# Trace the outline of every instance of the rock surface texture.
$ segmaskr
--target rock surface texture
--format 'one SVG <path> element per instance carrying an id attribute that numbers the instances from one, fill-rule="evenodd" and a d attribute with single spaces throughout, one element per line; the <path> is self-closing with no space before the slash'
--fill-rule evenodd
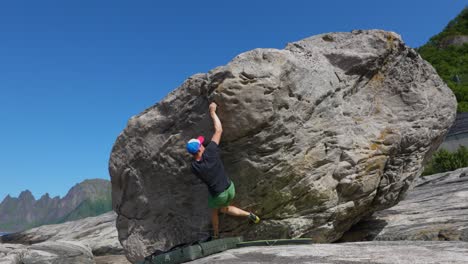
<path id="1" fill-rule="evenodd" d="M 103 256 L 95 256 L 95 263 L 98 264 L 131 264 L 124 255 L 107 255 Z"/>
<path id="2" fill-rule="evenodd" d="M 67 222 L 62 224 L 50 225 L 46 225 L 21 232 L 11 234 L 0 237 L 0 242 L 5 243 L 30 244 L 35 244 L 46 241 L 54 241 L 63 240 L 80 242 L 90 248 L 93 254 L 97 256 L 104 255 L 116 255 L 123 254 L 123 249 L 118 240 L 118 235 L 115 225 L 116 215 L 113 211 L 100 216 L 84 218 L 80 220 Z"/>
<path id="3" fill-rule="evenodd" d="M 213 132 L 212 123 L 208 111 L 209 102 L 214 101 L 219 105 L 218 114 L 223 124 L 223 136 L 221 140 L 222 157 L 227 174 L 235 182 L 237 194 L 233 204 L 255 212 L 263 219 L 259 225 L 252 225 L 243 219 L 228 217 L 221 218 L 220 229 L 223 235 L 242 235 L 247 239 L 302 237 L 311 237 L 320 242 L 334 241 L 363 217 L 375 211 L 390 207 L 402 199 L 415 178 L 421 173 L 423 162 L 442 141 L 455 117 L 456 101 L 452 92 L 441 80 L 434 69 L 413 50 L 405 45 L 396 33 L 377 30 L 359 31 L 347 33 L 333 33 L 314 36 L 288 45 L 284 50 L 270 49 L 257 49 L 240 54 L 225 66 L 216 68 L 206 74 L 196 74 L 158 103 L 131 119 L 114 144 L 109 163 L 111 177 L 113 206 L 118 215 L 117 226 L 120 240 L 130 261 L 137 261 L 157 250 L 166 250 L 178 244 L 199 239 L 210 231 L 210 214 L 207 204 L 208 189 L 189 171 L 190 157 L 185 151 L 185 142 L 199 134 L 210 138 Z"/>
<path id="4" fill-rule="evenodd" d="M 375 213 L 372 217 L 363 220 L 354 226 L 343 236 L 342 241 L 383 240 L 459 240 L 468 242 L 468 167 L 451 172 L 443 173 L 418 178 L 416 188 L 411 190 L 406 199 L 394 207 Z"/>
<path id="5" fill-rule="evenodd" d="M 289 246 L 257 247 L 249 247 L 230 250 L 188 263 L 221 263 L 225 264 L 248 263 L 252 264 L 257 263 L 310 263 L 333 264 L 354 264 L 358 263 L 385 264 L 438 264 L 442 263 L 463 264 L 468 262 L 468 243 L 462 242 L 449 242 L 405 241 L 389 242 L 376 241 L 372 242 L 363 242 L 336 244 L 321 244 L 311 245 Z"/>
<path id="6" fill-rule="evenodd" d="M 69 241 L 52 241 L 48 242 L 44 242 L 28 246 L 16 244 L 0 244 L 0 264 L 49 264 L 53 263 L 82 264 L 95 264 L 95 261 L 89 248 L 79 242 Z"/>

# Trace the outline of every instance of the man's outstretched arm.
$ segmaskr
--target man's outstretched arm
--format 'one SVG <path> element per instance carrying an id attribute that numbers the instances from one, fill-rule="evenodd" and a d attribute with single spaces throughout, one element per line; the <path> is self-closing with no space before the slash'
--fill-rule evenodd
<path id="1" fill-rule="evenodd" d="M 218 146 L 220 141 L 222 132 L 222 127 L 221 122 L 219 118 L 216 113 L 217 106 L 216 103 L 212 102 L 209 106 L 210 115 L 211 115 L 214 125 L 215 132 L 211 140 L 215 142 Z"/>

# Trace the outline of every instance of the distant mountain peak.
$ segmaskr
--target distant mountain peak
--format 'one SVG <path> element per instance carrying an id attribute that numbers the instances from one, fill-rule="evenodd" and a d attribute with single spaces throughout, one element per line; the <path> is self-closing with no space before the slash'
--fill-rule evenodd
<path id="1" fill-rule="evenodd" d="M 105 196 L 109 192 L 111 187 L 110 185 L 110 181 L 105 179 L 101 179 L 95 178 L 97 179 L 87 179 L 79 183 L 74 185 L 69 191 L 63 199 L 64 200 L 81 200 L 79 197 L 85 196 L 93 200 L 97 198 Z"/>
<path id="2" fill-rule="evenodd" d="M 21 192 L 18 198 L 20 200 L 30 200 L 35 201 L 35 199 L 32 193 L 28 190 L 25 190 Z"/>
<path id="3" fill-rule="evenodd" d="M 109 180 L 99 178 L 95 178 L 93 179 L 87 179 L 77 184 L 78 185 L 97 184 L 101 184 L 105 185 L 109 183 Z"/>
<path id="4" fill-rule="evenodd" d="M 7 194 L 7 195 L 0 204 L 0 205 L 4 204 L 9 201 L 13 200 L 14 198 L 11 197 L 10 194 Z"/>
<path id="5" fill-rule="evenodd" d="M 50 197 L 49 193 L 46 192 L 44 195 L 43 194 L 39 200 L 46 200 L 50 199 Z"/>

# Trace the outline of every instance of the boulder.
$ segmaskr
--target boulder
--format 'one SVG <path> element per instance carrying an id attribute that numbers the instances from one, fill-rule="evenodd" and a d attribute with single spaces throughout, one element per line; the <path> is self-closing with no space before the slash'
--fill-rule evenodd
<path id="1" fill-rule="evenodd" d="M 94 264 L 95 262 L 92 254 L 89 248 L 79 242 L 67 241 L 52 241 L 48 242 L 44 242 L 28 246 L 16 244 L 0 244 L 0 264 L 45 264 L 56 263 L 79 264 Z"/>
<path id="2" fill-rule="evenodd" d="M 223 135 L 220 145 L 226 172 L 235 183 L 237 192 L 233 204 L 257 213 L 262 219 L 260 224 L 252 225 L 243 219 L 228 217 L 221 218 L 220 235 L 243 235 L 246 239 L 310 237 L 319 242 L 335 241 L 354 224 L 372 212 L 393 206 L 400 201 L 422 171 L 424 162 L 441 143 L 456 115 L 456 98 L 431 66 L 412 49 L 404 44 L 399 35 L 381 30 L 357 30 L 352 32 L 322 34 L 289 44 L 283 49 L 257 49 L 240 54 L 225 66 L 218 67 L 205 74 L 195 74 L 158 103 L 130 119 L 125 129 L 118 137 L 111 152 L 109 167 L 111 177 L 113 206 L 118 215 L 117 226 L 120 240 L 130 261 L 135 262 L 157 250 L 166 250 L 175 245 L 200 239 L 210 233 L 210 212 L 207 206 L 208 188 L 191 173 L 189 166 L 191 159 L 185 149 L 186 140 L 202 134 L 209 139 L 214 131 L 207 107 L 212 100 L 218 104 L 218 114 L 223 124 Z"/>
<path id="3" fill-rule="evenodd" d="M 371 217 L 362 220 L 345 233 L 341 240 L 342 241 L 385 240 L 459 240 L 468 242 L 468 168 L 463 168 L 452 172 L 441 173 L 418 178 L 415 189 L 411 190 L 405 200 L 392 208 L 377 212 Z"/>
<path id="4" fill-rule="evenodd" d="M 468 262 L 468 243 L 460 242 L 396 241 L 374 241 L 372 242 L 362 242 L 335 244 L 327 244 L 284 246 L 260 247 L 248 247 L 230 250 L 201 259 L 190 262 L 199 264 L 210 263 L 234 264 L 239 263 L 321 263 L 325 264 L 368 263 L 391 264 L 397 263 L 402 264 L 437 264 L 442 263 L 463 264 Z"/>
<path id="5" fill-rule="evenodd" d="M 116 215 L 113 211 L 99 216 L 86 218 L 54 225 L 45 225 L 20 232 L 10 234 L 0 237 L 0 241 L 4 243 L 35 244 L 46 241 L 51 241 L 64 240 L 80 242 L 89 247 L 95 256 L 106 255 L 119 255 L 123 254 L 123 249 L 118 240 L 118 235 L 115 225 Z"/>

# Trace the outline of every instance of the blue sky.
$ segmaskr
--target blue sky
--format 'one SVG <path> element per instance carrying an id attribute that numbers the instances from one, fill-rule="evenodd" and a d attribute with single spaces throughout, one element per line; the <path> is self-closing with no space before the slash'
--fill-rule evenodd
<path id="1" fill-rule="evenodd" d="M 26 1 L 16 0 L 0 2 L 0 201 L 8 194 L 17 197 L 22 190 L 29 189 L 37 199 L 44 193 L 63 196 L 74 184 L 89 178 L 109 178 L 107 167 L 112 145 L 129 118 L 156 103 L 193 73 L 208 71 L 217 66 L 225 64 L 239 53 L 256 48 L 283 48 L 287 43 L 320 33 L 358 29 L 383 29 L 398 32 L 410 47 L 418 47 L 440 31 L 468 4 L 468 0 L 368 1 L 329 0 L 325 1 L 244 1 L 115 1 L 82 0 L 78 1 Z"/>

